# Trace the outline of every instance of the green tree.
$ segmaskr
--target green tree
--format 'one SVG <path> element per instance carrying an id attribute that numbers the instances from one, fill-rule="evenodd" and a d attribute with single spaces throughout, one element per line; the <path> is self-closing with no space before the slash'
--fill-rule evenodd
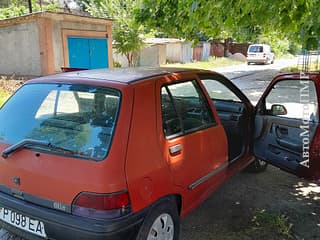
<path id="1" fill-rule="evenodd" d="M 15 17 L 24 15 L 29 13 L 28 2 L 24 0 L 8 0 L 7 3 L 7 7 L 2 7 L 0 9 L 0 20 L 3 19 Z M 51 0 L 42 0 L 42 10 L 47 10 L 54 11 L 56 10 L 58 6 L 56 2 Z M 41 11 L 41 7 L 38 2 L 39 1 L 33 0 L 32 0 L 32 4 L 33 12 L 36 12 Z M 1 5 L 5 6 L 6 4 Z"/>
<path id="2" fill-rule="evenodd" d="M 144 0 L 142 6 L 137 12 L 137 20 L 151 28 L 168 33 L 168 34 L 182 37 L 193 40 L 197 32 L 202 32 L 213 37 L 221 37 L 245 38 L 245 35 L 253 40 L 259 39 L 259 36 L 275 32 L 285 33 L 288 38 L 303 42 L 306 47 L 314 47 L 320 41 L 320 20 L 317 13 L 320 5 L 320 0 L 267 0 L 263 1 L 253 0 L 244 1 L 240 0 Z"/>
<path id="3" fill-rule="evenodd" d="M 115 46 L 116 52 L 125 55 L 127 59 L 129 67 L 135 66 L 137 62 L 138 55 L 143 45 L 143 40 L 141 36 L 143 32 L 143 28 L 141 24 L 137 23 L 134 15 L 137 8 L 139 9 L 138 0 L 85 0 L 83 2 L 86 11 L 88 11 L 91 15 L 99 17 L 106 17 L 114 19 L 113 38 L 115 41 Z"/>

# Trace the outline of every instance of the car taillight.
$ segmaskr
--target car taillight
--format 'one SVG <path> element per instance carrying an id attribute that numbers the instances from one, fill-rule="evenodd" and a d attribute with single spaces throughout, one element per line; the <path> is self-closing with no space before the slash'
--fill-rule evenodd
<path id="1" fill-rule="evenodd" d="M 72 214 L 79 216 L 86 217 L 94 219 L 106 219 L 117 218 L 125 215 L 130 212 L 130 202 L 128 192 L 123 192 L 108 194 L 102 194 L 83 192 L 78 195 L 74 200 L 72 206 Z"/>
<path id="2" fill-rule="evenodd" d="M 266 56 L 265 52 L 263 55 L 263 58 L 267 57 Z"/>

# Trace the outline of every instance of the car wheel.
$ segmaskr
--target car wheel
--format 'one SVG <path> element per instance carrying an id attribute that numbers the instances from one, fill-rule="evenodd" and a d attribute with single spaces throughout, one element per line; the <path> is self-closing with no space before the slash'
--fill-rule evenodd
<path id="1" fill-rule="evenodd" d="M 173 202 L 169 200 L 165 200 L 160 203 L 151 209 L 151 210 L 144 220 L 142 225 L 139 231 L 136 239 L 139 240 L 178 240 L 179 238 L 180 224 L 180 220 L 178 212 L 177 207 Z"/>
<path id="2" fill-rule="evenodd" d="M 251 163 L 251 164 L 247 166 L 246 170 L 249 172 L 254 173 L 258 173 L 263 172 L 267 169 L 268 163 L 264 161 L 257 158 Z"/>
<path id="3" fill-rule="evenodd" d="M 271 64 L 274 64 L 274 59 L 272 59 Z"/>
<path id="4" fill-rule="evenodd" d="M 247 62 L 247 65 L 250 65 L 250 62 Z"/>

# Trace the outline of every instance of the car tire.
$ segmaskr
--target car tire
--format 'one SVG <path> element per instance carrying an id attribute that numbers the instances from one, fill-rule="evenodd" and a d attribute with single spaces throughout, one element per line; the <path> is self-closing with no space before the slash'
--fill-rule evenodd
<path id="1" fill-rule="evenodd" d="M 151 209 L 149 213 L 144 220 L 140 229 L 137 236 L 136 240 L 154 240 L 158 239 L 160 240 L 164 239 L 173 240 L 178 240 L 180 231 L 180 219 L 177 208 L 176 204 L 168 199 L 162 201 Z"/>
<path id="2" fill-rule="evenodd" d="M 250 65 L 250 62 L 247 62 L 247 65 Z"/>
<path id="3" fill-rule="evenodd" d="M 246 167 L 246 171 L 249 172 L 254 173 L 258 173 L 266 171 L 268 164 L 268 163 L 264 161 L 257 158 L 256 158 L 253 162 Z"/>

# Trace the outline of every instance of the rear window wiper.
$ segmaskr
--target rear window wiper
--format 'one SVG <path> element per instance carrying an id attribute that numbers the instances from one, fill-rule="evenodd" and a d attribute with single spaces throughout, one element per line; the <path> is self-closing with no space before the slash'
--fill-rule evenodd
<path id="1" fill-rule="evenodd" d="M 45 148 L 51 150 L 60 152 L 65 153 L 74 154 L 76 153 L 71 150 L 65 148 L 54 145 L 47 141 L 36 140 L 30 139 L 25 139 L 21 141 L 20 141 L 17 143 L 12 145 L 7 148 L 2 152 L 2 156 L 3 158 L 7 158 L 9 155 L 22 148 L 29 147 L 36 147 Z"/>

